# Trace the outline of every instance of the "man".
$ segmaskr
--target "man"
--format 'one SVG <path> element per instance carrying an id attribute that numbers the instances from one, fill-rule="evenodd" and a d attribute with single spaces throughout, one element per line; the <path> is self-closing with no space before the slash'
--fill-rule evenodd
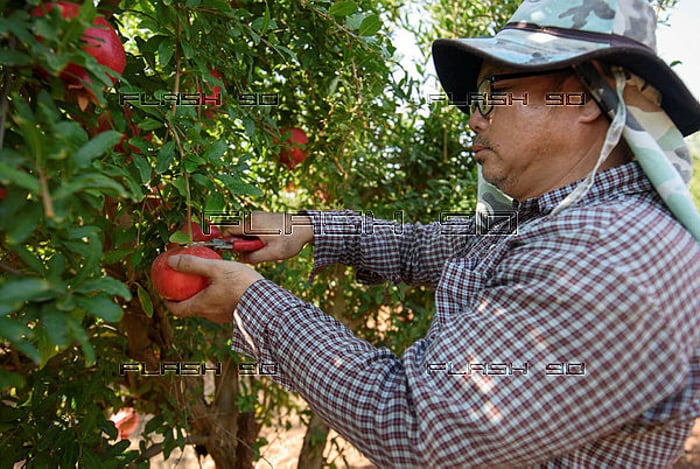
<path id="1" fill-rule="evenodd" d="M 314 243 L 315 270 L 332 263 L 353 264 L 359 277 L 368 281 L 386 279 L 435 287 L 436 311 L 429 333 L 398 357 L 361 340 L 332 318 L 240 263 L 173 257 L 173 268 L 212 277 L 212 285 L 192 299 L 167 305 L 178 316 L 199 315 L 221 323 L 234 321 L 233 348 L 279 368 L 278 381 L 301 394 L 320 416 L 380 467 L 526 467 L 667 467 L 681 454 L 700 405 L 700 250 L 697 211 L 688 209 L 687 191 L 677 186 L 687 177 L 688 156 L 680 136 L 700 129 L 700 105 L 653 50 L 655 19 L 649 4 L 641 1 L 528 0 L 495 38 L 436 41 L 433 50 L 440 81 L 458 106 L 470 114 L 469 124 L 476 134 L 473 147 L 485 181 L 481 216 L 461 224 L 404 225 L 401 230 L 386 222 L 366 225 L 362 236 L 348 233 L 348 223 L 361 222 L 350 214 L 310 212 L 310 227 L 295 226 L 292 235 L 262 237 L 267 246 L 242 258 L 252 263 L 295 256 L 305 243 Z M 284 214 L 253 214 L 256 228 L 281 227 Z M 572 106 L 550 106 L 553 93 L 588 97 Z M 511 216 L 498 217 L 504 195 L 512 199 Z M 505 94 L 529 99 L 500 105 Z M 241 234 L 242 227 L 227 228 L 228 234 Z"/>

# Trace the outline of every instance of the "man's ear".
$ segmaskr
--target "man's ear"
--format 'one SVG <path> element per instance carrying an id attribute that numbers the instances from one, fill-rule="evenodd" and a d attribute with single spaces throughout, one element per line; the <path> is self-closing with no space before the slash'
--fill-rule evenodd
<path id="1" fill-rule="evenodd" d="M 578 121 L 581 123 L 588 124 L 595 122 L 599 117 L 607 118 L 601 109 L 588 91 L 586 91 L 586 87 L 578 76 L 569 77 L 571 81 L 566 84 L 572 87 L 578 92 L 584 91 L 585 103 L 579 107 L 580 112 Z"/>
<path id="2" fill-rule="evenodd" d="M 594 122 L 601 117 L 605 118 L 602 111 L 598 105 L 588 92 L 585 94 L 587 102 L 580 107 L 580 111 L 578 119 L 580 123 L 589 124 Z"/>

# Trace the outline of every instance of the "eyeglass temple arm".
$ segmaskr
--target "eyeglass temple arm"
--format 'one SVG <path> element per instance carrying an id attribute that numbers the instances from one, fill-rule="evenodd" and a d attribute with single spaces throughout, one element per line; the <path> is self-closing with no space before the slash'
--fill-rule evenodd
<path id="1" fill-rule="evenodd" d="M 611 120 L 615 118 L 617 106 L 619 101 L 616 93 L 601 74 L 592 63 L 582 63 L 571 66 L 588 90 L 593 98 L 604 113 L 608 115 Z"/>

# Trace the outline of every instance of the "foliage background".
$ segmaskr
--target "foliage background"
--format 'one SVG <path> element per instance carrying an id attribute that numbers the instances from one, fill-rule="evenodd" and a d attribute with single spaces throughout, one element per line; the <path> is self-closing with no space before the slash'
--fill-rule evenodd
<path id="1" fill-rule="evenodd" d="M 219 467 L 250 467 L 265 442 L 257 437 L 262 425 L 285 425 L 295 412 L 310 426 L 300 458 L 300 467 L 322 467 L 328 428 L 269 379 L 239 375 L 237 364 L 248 360 L 227 351 L 228 330 L 197 319 L 175 319 L 165 309 L 148 280 L 151 262 L 187 219 L 202 217 L 205 212 L 350 208 L 390 219 L 400 210 L 409 221 L 434 221 L 440 209 L 471 209 L 476 192 L 466 119 L 456 109 L 432 104 L 421 92 L 428 78 L 417 80 L 399 65 L 391 33 L 401 28 L 413 33 L 426 56 L 415 68 L 419 76 L 425 75 L 430 42 L 436 37 L 492 35 L 520 2 L 438 1 L 412 4 L 423 12 L 421 22 L 399 1 L 105 0 L 84 3 L 77 18 L 67 21 L 55 14 L 39 18 L 28 13 L 41 1 L 0 0 L 0 183 L 8 192 L 0 207 L 0 468 L 24 460 L 32 467 L 66 466 L 147 467 L 150 456 L 192 443 L 211 454 Z M 431 317 L 432 292 L 398 285 L 359 286 L 345 266 L 327 270 L 310 285 L 311 249 L 297 258 L 259 267 L 262 273 L 350 326 L 358 335 L 398 353 L 425 333 Z M 102 68 L 80 48 L 82 33 L 97 14 L 105 16 L 118 30 L 127 53 L 127 67 L 115 87 L 102 78 Z M 151 371 L 162 362 L 221 362 L 225 371 L 216 378 L 214 394 L 205 394 L 202 379 L 170 375 L 161 377 L 119 376 L 120 362 L 144 362 Z M 143 92 L 150 98 L 165 92 L 206 90 L 222 86 L 221 107 L 121 105 L 119 92 Z M 128 441 L 120 441 L 109 415 L 126 406 L 153 415 L 138 451 L 128 450 Z M 280 128 L 298 125 L 308 133 L 310 158 L 290 172 L 277 159 Z M 91 75 L 94 98 L 86 105 L 77 98 L 87 91 L 67 89 L 58 74 L 69 61 L 83 65 Z M 247 106 L 240 94 L 278 96 L 278 106 Z M 99 118 L 114 122 L 110 131 L 100 126 Z M 124 134 L 129 144 L 115 147 Z"/>

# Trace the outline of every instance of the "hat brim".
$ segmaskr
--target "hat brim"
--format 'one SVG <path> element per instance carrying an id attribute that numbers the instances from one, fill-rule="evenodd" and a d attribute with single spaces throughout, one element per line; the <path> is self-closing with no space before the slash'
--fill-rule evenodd
<path id="1" fill-rule="evenodd" d="M 665 62 L 644 46 L 635 47 L 630 45 L 618 46 L 608 43 L 593 42 L 552 36 L 545 33 L 524 32 L 516 30 L 503 30 L 494 37 L 467 39 L 438 39 L 433 44 L 433 58 L 439 79 L 450 100 L 463 112 L 469 113 L 468 98 L 470 93 L 475 91 L 481 64 L 484 60 L 521 70 L 543 70 L 556 69 L 593 60 L 619 65 L 646 80 L 662 94 L 662 107 L 685 137 L 700 130 L 700 104 L 683 82 Z"/>

